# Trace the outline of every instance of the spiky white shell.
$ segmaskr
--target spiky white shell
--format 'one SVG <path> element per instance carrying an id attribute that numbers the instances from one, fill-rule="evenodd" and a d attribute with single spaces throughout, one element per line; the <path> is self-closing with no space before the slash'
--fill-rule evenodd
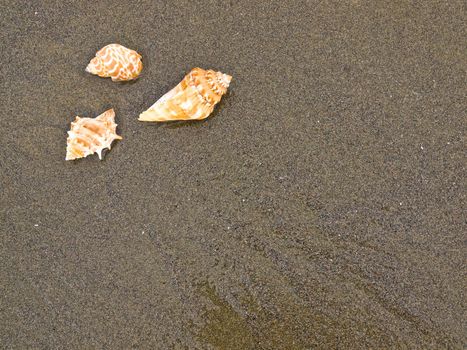
<path id="1" fill-rule="evenodd" d="M 139 121 L 154 121 L 159 122 L 177 120 L 199 120 L 207 118 L 211 113 L 215 106 L 226 92 L 232 78 L 230 75 L 225 74 L 211 70 L 206 70 L 199 68 L 194 68 L 178 85 L 163 96 L 146 111 L 140 114 Z"/>
<path id="2" fill-rule="evenodd" d="M 83 118 L 76 116 L 75 121 L 71 123 L 71 128 L 68 132 L 66 156 L 65 160 L 72 160 L 85 157 L 92 154 L 97 153 L 100 159 L 102 160 L 102 151 L 106 148 L 111 149 L 111 143 L 115 140 L 119 140 L 123 138 L 116 134 L 117 125 L 114 120 L 115 116 L 114 109 L 110 109 L 95 118 Z"/>

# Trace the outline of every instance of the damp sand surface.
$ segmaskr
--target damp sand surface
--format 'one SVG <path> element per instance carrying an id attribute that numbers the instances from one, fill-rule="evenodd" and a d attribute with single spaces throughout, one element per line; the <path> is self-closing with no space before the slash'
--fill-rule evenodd
<path id="1" fill-rule="evenodd" d="M 0 343 L 2 348 L 269 349 L 462 348 L 466 342 L 465 301 L 465 203 L 466 17 L 462 1 L 435 2 L 321 1 L 77 1 L 66 4 L 62 1 L 21 2 L 7 0 L 0 14 L 0 104 L 0 195 Z M 233 76 L 231 87 L 211 117 L 206 121 L 155 124 L 137 122 L 138 115 L 179 82 L 191 67 L 218 69 Z M 96 156 L 65 163 L 66 132 L 75 116 L 93 117 L 113 107 L 123 140 L 115 143 L 102 162 Z M 87 74 L 83 69 L 99 48 L 114 41 L 136 50 L 143 55 L 144 68 L 140 79 L 131 83 L 116 83 Z"/>

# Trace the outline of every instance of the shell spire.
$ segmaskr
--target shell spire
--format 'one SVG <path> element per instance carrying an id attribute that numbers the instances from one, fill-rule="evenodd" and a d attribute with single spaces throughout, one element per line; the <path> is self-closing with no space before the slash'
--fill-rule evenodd
<path id="1" fill-rule="evenodd" d="M 114 120 L 115 116 L 114 109 L 110 109 L 95 118 L 82 118 L 77 115 L 75 121 L 71 123 L 71 128 L 68 132 L 66 155 L 66 160 L 72 160 L 85 157 L 92 154 L 97 153 L 100 159 L 102 160 L 102 151 L 106 148 L 111 149 L 111 143 L 115 140 L 120 140 L 123 138 L 116 134 L 117 125 Z"/>
<path id="2" fill-rule="evenodd" d="M 139 121 L 150 121 L 161 122 L 177 120 L 199 120 L 207 118 L 211 113 L 216 105 L 227 91 L 232 77 L 229 75 L 211 70 L 206 70 L 199 68 L 193 68 L 177 86 L 164 95 L 146 111 L 140 114 Z"/>
<path id="3" fill-rule="evenodd" d="M 143 67 L 141 58 L 142 56 L 135 51 L 118 44 L 109 44 L 101 49 L 96 53 L 96 57 L 93 58 L 88 65 L 85 70 L 90 73 L 102 77 L 111 77 L 112 81 L 126 81 L 136 79 L 139 75 Z"/>

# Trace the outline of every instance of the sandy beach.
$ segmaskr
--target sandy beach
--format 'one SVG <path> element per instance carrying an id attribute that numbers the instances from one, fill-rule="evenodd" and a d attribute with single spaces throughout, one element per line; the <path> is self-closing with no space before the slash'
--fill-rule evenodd
<path id="1" fill-rule="evenodd" d="M 465 4 L 461 1 L 187 1 L 54 1 L 24 2 L 7 0 L 0 13 L 0 115 L 0 348 L 13 349 L 462 349 L 467 342 L 465 279 L 466 186 L 465 173 L 467 34 Z M 142 123 L 136 118 L 176 84 L 194 67 L 218 70 L 233 76 L 230 88 L 210 118 L 200 122 Z M 75 116 L 94 117 L 114 107 L 121 141 L 116 141 L 101 162 L 96 155 L 65 163 L 66 134 Z M 109 43 L 119 43 L 142 54 L 144 66 L 140 79 L 129 83 L 114 83 L 83 71 L 98 49 Z"/>

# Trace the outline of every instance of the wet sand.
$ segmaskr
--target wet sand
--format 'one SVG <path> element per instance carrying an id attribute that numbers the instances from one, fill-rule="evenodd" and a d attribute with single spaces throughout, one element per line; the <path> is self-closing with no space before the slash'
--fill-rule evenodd
<path id="1" fill-rule="evenodd" d="M 172 4 L 150 1 L 8 2 L 1 12 L 0 159 L 1 172 L 0 241 L 0 347 L 20 349 L 148 348 L 155 349 L 338 349 L 379 348 L 461 349 L 466 342 L 465 297 L 465 217 L 466 17 L 462 1 L 379 2 L 375 1 L 179 1 Z M 190 69 L 197 66 L 219 70 L 234 76 L 230 90 L 209 120 L 192 123 L 153 124 L 137 122 L 138 115 L 179 82 Z M 96 156 L 73 162 L 64 162 L 66 133 L 74 116 L 93 117 L 112 107 L 116 110 L 119 133 L 124 136 L 100 162 Z M 116 83 L 84 73 L 85 66 L 99 48 L 115 41 L 142 53 L 145 66 L 141 78 L 133 83 Z"/>

